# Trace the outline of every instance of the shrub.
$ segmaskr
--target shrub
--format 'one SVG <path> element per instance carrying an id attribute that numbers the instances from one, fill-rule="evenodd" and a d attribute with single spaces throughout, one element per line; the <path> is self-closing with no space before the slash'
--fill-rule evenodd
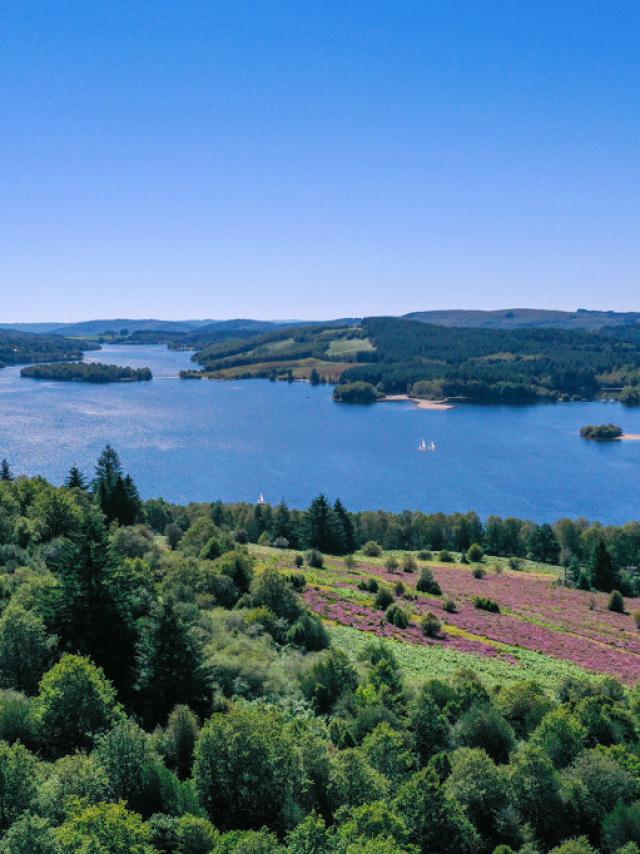
<path id="1" fill-rule="evenodd" d="M 471 562 L 481 562 L 484 558 L 484 551 L 481 545 L 477 543 L 472 543 L 466 553 L 467 558 Z"/>
<path id="2" fill-rule="evenodd" d="M 384 565 L 388 572 L 393 573 L 396 571 L 399 565 L 397 559 L 393 555 L 389 555 L 386 559 Z"/>
<path id="3" fill-rule="evenodd" d="M 465 552 L 461 552 L 460 555 L 459 562 L 464 565 L 468 565 L 470 561 L 467 557 Z"/>
<path id="4" fill-rule="evenodd" d="M 358 588 L 372 593 L 377 593 L 379 588 L 378 581 L 374 578 L 369 578 L 367 579 L 362 579 L 358 584 Z"/>
<path id="5" fill-rule="evenodd" d="M 422 561 L 429 561 L 433 559 L 433 555 L 431 551 L 427 550 L 422 550 L 418 552 L 418 559 Z"/>
<path id="6" fill-rule="evenodd" d="M 608 603 L 608 610 L 618 613 L 625 613 L 625 606 L 624 599 L 621 593 L 617 590 L 613 590 L 610 595 Z"/>
<path id="7" fill-rule="evenodd" d="M 278 536 L 272 543 L 273 547 L 280 549 L 289 549 L 289 542 L 284 536 Z"/>
<path id="8" fill-rule="evenodd" d="M 390 591 L 386 588 L 380 588 L 377 593 L 375 600 L 375 607 L 382 610 L 386 610 L 393 602 L 394 598 Z"/>
<path id="9" fill-rule="evenodd" d="M 453 555 L 447 550 L 446 549 L 439 551 L 437 559 L 441 562 L 444 563 L 450 563 L 454 561 Z"/>
<path id="10" fill-rule="evenodd" d="M 439 637 L 441 633 L 441 622 L 433 612 L 429 611 L 423 618 L 420 623 L 421 630 L 425 636 L 433 638 Z"/>
<path id="11" fill-rule="evenodd" d="M 402 563 L 402 568 L 403 572 L 408 573 L 413 573 L 417 570 L 417 566 L 416 561 L 412 554 L 407 553 L 403 556 Z"/>
<path id="12" fill-rule="evenodd" d="M 348 570 L 352 570 L 357 566 L 357 562 L 355 558 L 352 554 L 345 555 L 344 562 L 345 566 Z"/>
<path id="13" fill-rule="evenodd" d="M 397 627 L 403 629 L 409 625 L 409 616 L 406 610 L 396 603 L 392 603 L 387 609 L 385 613 L 385 620 Z"/>
<path id="14" fill-rule="evenodd" d="M 405 588 L 403 583 L 399 580 L 394 586 L 394 591 L 396 596 L 404 596 L 405 592 Z"/>
<path id="15" fill-rule="evenodd" d="M 500 613 L 500 608 L 497 602 L 487 597 L 478 596 L 474 596 L 472 599 L 474 606 L 479 609 L 488 611 L 494 613 Z"/>
<path id="16" fill-rule="evenodd" d="M 295 555 L 294 559 L 294 563 L 297 568 L 301 568 L 302 567 L 304 563 L 304 559 L 303 555 L 299 553 Z"/>
<path id="17" fill-rule="evenodd" d="M 481 566 L 475 566 L 472 571 L 473 577 L 477 579 L 482 579 L 486 577 L 486 572 Z"/>
<path id="18" fill-rule="evenodd" d="M 322 553 L 316 549 L 311 549 L 306 552 L 305 558 L 308 565 L 313 568 L 323 568 L 324 564 L 324 559 Z"/>
<path id="19" fill-rule="evenodd" d="M 270 546 L 271 542 L 270 538 L 267 532 L 263 531 L 258 538 L 257 543 L 263 546 Z"/>
<path id="20" fill-rule="evenodd" d="M 423 567 L 421 570 L 420 576 L 416 584 L 416 588 L 418 591 L 428 593 L 434 595 L 440 595 L 442 591 L 431 569 L 427 567 Z"/>
<path id="21" fill-rule="evenodd" d="M 443 610 L 448 613 L 457 613 L 457 608 L 455 602 L 449 598 L 445 598 L 443 605 Z"/>
<path id="22" fill-rule="evenodd" d="M 520 559 L 514 557 L 510 557 L 508 561 L 508 565 L 510 569 L 515 571 L 520 570 L 522 565 Z"/>
<path id="23" fill-rule="evenodd" d="M 374 541 L 369 541 L 363 546 L 362 550 L 363 554 L 368 557 L 379 557 L 382 553 L 382 549 L 380 545 Z"/>
<path id="24" fill-rule="evenodd" d="M 302 573 L 291 573 L 286 576 L 287 580 L 291 585 L 294 589 L 299 591 L 303 589 L 306 585 L 306 576 Z"/>
<path id="25" fill-rule="evenodd" d="M 237 544 L 248 544 L 248 535 L 246 530 L 243 528 L 236 530 L 233 534 L 233 538 Z"/>

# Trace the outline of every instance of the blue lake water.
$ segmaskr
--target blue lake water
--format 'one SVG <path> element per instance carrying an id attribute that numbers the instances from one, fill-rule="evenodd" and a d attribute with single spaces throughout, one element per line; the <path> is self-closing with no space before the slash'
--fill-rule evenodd
<path id="1" fill-rule="evenodd" d="M 162 347 L 112 347 L 88 355 L 90 359 L 132 366 L 150 366 L 155 374 L 153 382 L 101 385 L 40 381 L 19 378 L 19 367 L 0 370 L 0 457 L 7 456 L 16 473 L 41 474 L 59 483 L 74 462 L 89 474 L 97 455 L 107 441 L 115 446 L 145 497 L 160 496 L 176 502 L 222 499 L 255 501 L 261 491 L 271 503 L 283 498 L 293 507 L 303 507 L 322 490 L 331 498 L 340 497 L 350 509 L 417 509 L 446 512 L 476 510 L 483 518 L 493 513 L 543 520 L 581 516 L 613 524 L 640 518 L 640 442 L 595 443 L 582 440 L 577 433 L 583 424 L 615 421 L 630 433 L 640 433 L 640 409 L 629 409 L 610 402 L 523 406 L 462 406 L 444 413 L 419 410 L 410 403 L 388 403 L 362 407 L 333 403 L 329 386 L 312 387 L 304 383 L 274 383 L 264 380 L 228 382 L 179 380 L 177 372 L 190 364 L 190 353 L 174 353 Z M 418 453 L 421 438 L 437 443 L 436 453 Z"/>

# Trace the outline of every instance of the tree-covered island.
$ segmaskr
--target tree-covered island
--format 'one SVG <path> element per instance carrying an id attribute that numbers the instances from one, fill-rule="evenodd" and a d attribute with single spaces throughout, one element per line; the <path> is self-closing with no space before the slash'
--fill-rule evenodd
<path id="1" fill-rule="evenodd" d="M 27 378 L 97 383 L 148 381 L 154 378 L 149 367 L 137 368 L 100 363 L 72 362 L 74 363 L 56 363 L 32 365 L 21 369 L 21 376 Z"/>
<path id="2" fill-rule="evenodd" d="M 610 423 L 599 425 L 587 425 L 581 429 L 580 434 L 584 439 L 607 440 L 613 440 L 620 439 L 624 434 L 622 428 L 614 424 Z"/>

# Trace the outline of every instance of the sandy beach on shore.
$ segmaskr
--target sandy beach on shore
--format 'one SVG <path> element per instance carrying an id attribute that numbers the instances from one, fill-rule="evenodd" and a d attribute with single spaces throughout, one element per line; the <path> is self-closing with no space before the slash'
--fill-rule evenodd
<path id="1" fill-rule="evenodd" d="M 398 394 L 394 395 L 387 395 L 378 402 L 411 402 L 415 404 L 417 408 L 435 411 L 453 410 L 454 406 L 446 400 L 432 400 L 413 398 L 405 394 Z"/>

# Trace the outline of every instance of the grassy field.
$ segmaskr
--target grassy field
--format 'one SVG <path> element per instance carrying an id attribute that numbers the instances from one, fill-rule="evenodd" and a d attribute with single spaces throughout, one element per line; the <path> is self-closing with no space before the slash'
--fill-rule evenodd
<path id="1" fill-rule="evenodd" d="M 393 645 L 402 664 L 412 679 L 448 674 L 462 666 L 471 666 L 494 684 L 530 677 L 551 686 L 566 676 L 581 674 L 614 676 L 630 685 L 640 681 L 640 636 L 631 613 L 640 608 L 640 600 L 628 600 L 625 614 L 608 611 L 607 595 L 563 587 L 561 568 L 522 561 L 517 571 L 509 568 L 507 559 L 486 558 L 481 564 L 439 563 L 435 560 L 420 561 L 414 553 L 415 569 L 406 573 L 401 566 L 404 552 L 387 552 L 378 559 L 355 554 L 355 565 L 349 566 L 343 558 L 325 557 L 323 568 L 301 567 L 307 581 L 303 595 L 308 607 L 326 621 L 337 644 L 353 655 L 373 636 Z M 390 623 L 375 602 L 376 592 L 365 588 L 371 580 L 389 591 L 410 620 L 404 629 Z M 295 551 L 251 546 L 259 567 L 272 566 L 287 572 L 295 570 Z M 418 591 L 415 586 L 423 567 L 429 567 L 442 590 L 441 596 Z M 442 623 L 438 638 L 425 637 L 420 624 L 429 611 Z M 498 613 L 476 607 L 475 597 L 483 597 L 497 604 Z M 399 566 L 390 568 L 389 557 L 394 556 Z M 454 604 L 454 611 L 444 609 L 447 599 Z"/>

